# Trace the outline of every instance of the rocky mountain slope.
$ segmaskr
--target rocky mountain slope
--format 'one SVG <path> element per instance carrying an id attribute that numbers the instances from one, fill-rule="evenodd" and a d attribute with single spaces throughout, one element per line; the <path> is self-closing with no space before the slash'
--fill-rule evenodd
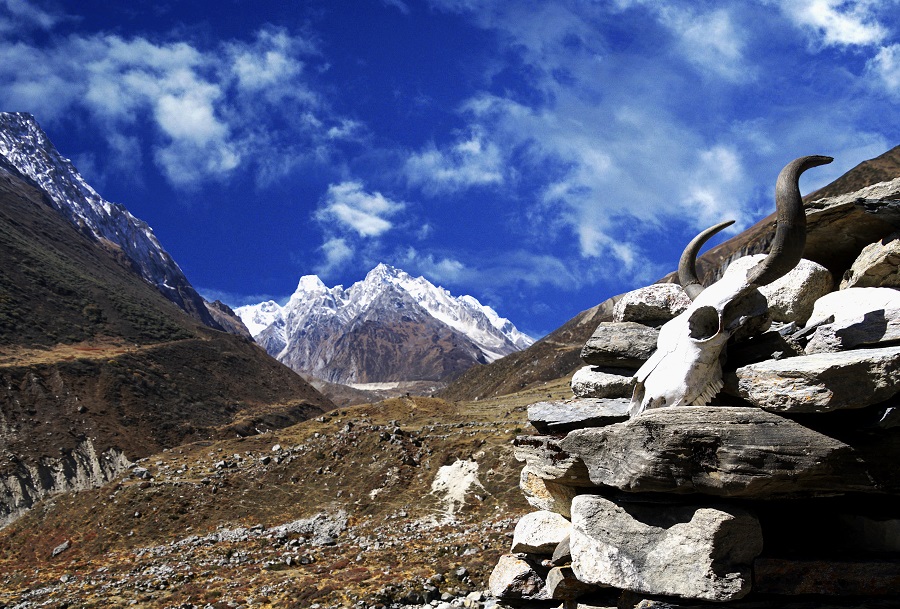
<path id="1" fill-rule="evenodd" d="M 314 275 L 302 277 L 296 291 L 284 307 L 272 301 L 238 308 L 236 312 L 267 352 L 297 371 L 331 383 L 354 384 L 443 380 L 459 373 L 476 363 L 487 363 L 528 346 L 533 342 L 509 322 L 471 296 L 455 297 L 421 277 L 415 279 L 401 270 L 380 263 L 365 278 L 346 289 L 341 286 L 328 288 Z"/>
<path id="2" fill-rule="evenodd" d="M 48 195 L 7 165 L 0 164 L 0 384 L 0 524 L 14 517 L 47 493 L 102 484 L 130 461 L 186 441 L 253 434 L 261 430 L 279 428 L 321 413 L 334 406 L 293 372 L 268 356 L 248 339 L 210 329 L 179 309 L 143 278 L 122 264 L 91 236 L 79 231 L 53 207 Z"/>
<path id="3" fill-rule="evenodd" d="M 81 232 L 111 251 L 122 261 L 186 312 L 210 327 L 224 329 L 209 312 L 203 300 L 189 282 L 177 264 L 159 243 L 152 230 L 146 223 L 136 218 L 121 205 L 104 200 L 83 178 L 69 160 L 61 156 L 32 115 L 25 113 L 0 112 L 0 156 L 46 193 L 48 203 Z"/>
<path id="4" fill-rule="evenodd" d="M 804 257 L 822 264 L 839 280 L 862 247 L 889 231 L 891 227 L 900 228 L 900 218 L 888 210 L 867 209 L 865 201 L 831 201 L 827 210 L 819 202 L 827 198 L 855 192 L 870 185 L 900 178 L 900 145 L 873 159 L 863 162 L 830 184 L 804 197 L 809 226 Z M 549 380 L 573 374 L 583 363 L 579 355 L 581 348 L 599 322 L 610 320 L 614 304 L 622 295 L 617 295 L 586 311 L 580 313 L 558 329 L 525 350 L 487 365 L 473 367 L 437 394 L 446 399 L 473 399 L 500 395 Z M 741 233 L 704 253 L 697 260 L 698 274 L 706 285 L 718 279 L 730 262 L 743 256 L 767 252 L 774 232 L 775 214 L 773 213 Z M 676 282 L 675 272 L 661 278 L 659 282 Z"/>
<path id="5" fill-rule="evenodd" d="M 422 397 L 404 398 L 340 409 L 288 428 L 251 437 L 184 445 L 145 459 L 103 488 L 54 498 L 0 532 L 0 605 L 67 603 L 71 606 L 125 606 L 134 601 L 141 607 L 205 606 L 340 607 L 422 603 L 431 599 L 479 609 L 493 561 L 510 546 L 512 520 L 529 509 L 518 490 L 519 466 L 513 457 L 512 440 L 526 422 L 525 405 L 549 393 L 558 398 L 569 392 L 568 384 L 560 383 L 534 392 L 474 403 L 452 403 Z"/>

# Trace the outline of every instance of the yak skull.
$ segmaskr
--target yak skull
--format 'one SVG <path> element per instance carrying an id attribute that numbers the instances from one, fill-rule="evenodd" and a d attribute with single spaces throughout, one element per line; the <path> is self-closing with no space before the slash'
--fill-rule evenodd
<path id="1" fill-rule="evenodd" d="M 807 156 L 792 161 L 780 172 L 776 186 L 777 223 L 775 236 L 768 256 L 752 268 L 725 273 L 721 280 L 704 289 L 696 274 L 695 257 L 700 248 L 711 236 L 733 223 L 726 222 L 708 229 L 696 237 L 685 249 L 679 264 L 678 279 L 693 303 L 687 310 L 664 325 L 660 331 L 655 352 L 635 374 L 636 382 L 629 413 L 634 416 L 648 409 L 669 406 L 706 404 L 722 389 L 722 361 L 725 345 L 734 333 L 755 321 L 760 326 L 756 330 L 764 330 L 767 323 L 767 303 L 757 288 L 774 281 L 794 268 L 801 258 L 805 244 L 806 221 L 798 185 L 799 177 L 806 169 L 831 162 L 831 157 Z"/>

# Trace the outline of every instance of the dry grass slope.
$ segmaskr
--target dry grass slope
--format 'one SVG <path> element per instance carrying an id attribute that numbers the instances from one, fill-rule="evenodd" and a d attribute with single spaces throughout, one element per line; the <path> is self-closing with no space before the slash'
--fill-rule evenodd
<path id="1" fill-rule="evenodd" d="M 400 398 L 372 404 L 343 408 L 284 429 L 245 438 L 188 444 L 153 456 L 138 465 L 148 469 L 147 478 L 125 477 L 97 490 L 57 496 L 0 532 L 0 605 L 30 600 L 88 607 L 123 607 L 135 600 L 141 607 L 165 607 L 187 602 L 223 607 L 255 601 L 261 607 L 307 607 L 313 602 L 345 607 L 361 598 L 371 602 L 424 592 L 425 579 L 439 573 L 446 575 L 441 590 L 482 590 L 499 554 L 508 551 L 511 531 L 517 517 L 529 510 L 518 488 L 519 465 L 513 460 L 511 440 L 527 426 L 526 406 L 549 395 L 566 396 L 569 386 L 560 382 L 503 398 L 453 403 L 431 398 Z M 476 460 L 481 487 L 472 490 L 457 513 L 450 517 L 440 495 L 431 493 L 431 484 L 440 468 L 459 460 Z M 332 514 L 346 512 L 348 529 L 337 536 L 333 545 L 315 545 L 308 535 L 294 534 L 278 539 L 266 535 L 273 527 L 322 512 Z M 222 541 L 172 544 L 192 536 L 202 537 L 238 527 L 257 529 Z M 53 550 L 66 541 L 70 548 L 53 557 Z"/>

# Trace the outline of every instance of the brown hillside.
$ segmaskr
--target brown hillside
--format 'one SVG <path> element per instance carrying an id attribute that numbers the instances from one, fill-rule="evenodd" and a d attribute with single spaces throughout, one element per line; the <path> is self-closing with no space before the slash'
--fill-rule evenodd
<path id="1" fill-rule="evenodd" d="M 2 460 L 2 473 L 14 472 L 40 458 L 58 458 L 89 438 L 98 451 L 116 445 L 130 460 L 193 439 L 218 437 L 287 425 L 334 407 L 294 372 L 276 362 L 248 340 L 207 328 L 189 317 L 97 244 L 83 236 L 46 204 L 41 191 L 0 166 L 0 377 L 4 391 L 0 399 L 5 424 L 0 427 L 0 449 L 11 458 Z"/>
<path id="2" fill-rule="evenodd" d="M 514 459 L 512 441 L 527 424 L 526 406 L 545 394 L 533 393 L 463 404 L 418 397 L 339 409 L 285 429 L 246 438 L 189 444 L 155 455 L 139 465 L 148 469 L 145 478 L 125 475 L 100 489 L 64 494 L 42 503 L 0 532 L 0 607 L 25 602 L 50 606 L 121 607 L 236 606 L 305 608 L 313 605 L 351 607 L 362 598 L 367 606 L 399 602 L 410 593 L 425 594 L 426 578 L 441 574 L 434 584 L 441 591 L 460 596 L 487 588 L 488 577 L 499 556 L 508 551 L 515 519 L 534 508 L 527 505 L 518 486 L 520 464 Z M 442 469 L 461 460 L 477 463 L 478 484 L 469 489 L 451 517 L 443 493 L 431 485 Z M 347 528 L 323 543 L 307 530 L 278 533 L 275 527 L 324 513 L 334 518 L 343 513 Z M 53 549 L 68 541 L 69 547 L 54 557 Z"/>
<path id="3" fill-rule="evenodd" d="M 580 354 L 582 347 L 600 322 L 611 320 L 614 306 L 619 297 L 615 296 L 592 308 L 582 312 L 525 350 L 511 354 L 490 364 L 473 366 L 436 395 L 447 400 L 474 400 L 514 393 L 533 386 L 570 375 L 582 365 Z"/>
<path id="4" fill-rule="evenodd" d="M 806 196 L 805 200 L 810 201 L 857 191 L 869 185 L 892 180 L 900 176 L 900 145 L 877 157 L 861 163 L 828 185 Z"/>

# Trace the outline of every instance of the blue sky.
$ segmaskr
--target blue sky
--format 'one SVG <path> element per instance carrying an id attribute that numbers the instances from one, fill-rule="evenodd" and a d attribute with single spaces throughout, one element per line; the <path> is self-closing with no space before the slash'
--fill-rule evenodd
<path id="1" fill-rule="evenodd" d="M 834 164 L 810 171 L 800 183 L 804 193 L 820 187 L 859 163 L 900 144 L 900 7 L 897 0 L 750 0 L 739 2 L 620 0 L 368 0 L 133 2 L 0 0 L 0 109 L 33 113 L 54 142 L 106 199 L 121 203 L 149 224 L 201 293 L 234 306 L 290 296 L 301 275 L 316 273 L 329 285 L 354 283 L 382 261 L 491 305 L 526 332 L 538 337 L 608 297 L 649 283 L 674 268 L 682 247 L 695 233 L 726 218 L 738 220 L 730 235 L 771 212 L 775 175 L 796 156 L 821 153 L 835 157 Z"/>

